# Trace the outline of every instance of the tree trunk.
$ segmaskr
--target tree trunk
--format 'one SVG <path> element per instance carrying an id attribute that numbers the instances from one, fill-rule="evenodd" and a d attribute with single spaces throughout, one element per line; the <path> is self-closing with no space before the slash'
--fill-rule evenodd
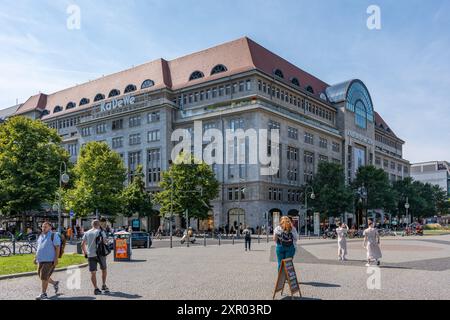
<path id="1" fill-rule="evenodd" d="M 26 212 L 23 212 L 22 215 L 22 222 L 20 230 L 20 232 L 25 233 L 26 231 L 25 226 L 26 228 L 27 216 Z"/>

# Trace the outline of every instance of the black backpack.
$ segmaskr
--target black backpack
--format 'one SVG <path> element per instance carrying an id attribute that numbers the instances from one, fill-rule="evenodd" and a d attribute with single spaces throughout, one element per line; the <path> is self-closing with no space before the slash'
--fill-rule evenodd
<path id="1" fill-rule="evenodd" d="M 283 247 L 288 247 L 292 246 L 294 242 L 293 233 L 291 232 L 282 232 L 279 238 L 279 241 Z"/>
<path id="2" fill-rule="evenodd" d="M 96 239 L 96 252 L 98 257 L 104 257 L 108 256 L 111 252 L 111 250 L 108 245 L 107 246 L 104 242 L 103 231 L 104 230 L 100 229 L 99 233 Z"/>
<path id="3" fill-rule="evenodd" d="M 65 237 L 64 233 L 58 233 L 59 236 L 61 241 L 60 249 L 58 258 L 62 258 L 62 257 L 64 254 L 64 252 L 67 240 L 66 235 Z M 52 232 L 51 237 L 52 244 L 54 242 L 55 232 Z"/>

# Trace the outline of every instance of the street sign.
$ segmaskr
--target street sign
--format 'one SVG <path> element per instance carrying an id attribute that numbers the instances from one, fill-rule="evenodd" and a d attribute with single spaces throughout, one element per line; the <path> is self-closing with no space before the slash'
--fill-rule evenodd
<path id="1" fill-rule="evenodd" d="M 73 210 L 70 210 L 70 216 L 72 219 L 75 215 Z"/>

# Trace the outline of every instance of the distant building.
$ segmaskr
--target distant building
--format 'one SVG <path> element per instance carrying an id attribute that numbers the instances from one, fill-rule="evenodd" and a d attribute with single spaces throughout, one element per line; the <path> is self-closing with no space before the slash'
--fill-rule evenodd
<path id="1" fill-rule="evenodd" d="M 411 165 L 411 177 L 415 180 L 425 183 L 429 183 L 433 185 L 438 185 L 444 190 L 446 190 L 450 200 L 450 163 L 446 161 L 433 161 L 429 162 L 417 163 Z"/>

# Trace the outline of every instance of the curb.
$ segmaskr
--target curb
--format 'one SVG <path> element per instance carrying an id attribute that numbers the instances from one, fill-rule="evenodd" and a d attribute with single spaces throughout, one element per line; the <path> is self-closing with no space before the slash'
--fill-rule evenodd
<path id="1" fill-rule="evenodd" d="M 37 272 L 35 270 L 34 272 L 30 272 L 24 273 L 15 274 L 0 276 L 0 281 L 4 280 L 20 278 L 25 277 L 37 276 Z M 84 268 L 88 266 L 88 263 L 84 263 L 86 264 L 74 265 L 70 266 L 54 270 L 54 274 L 56 272 L 68 271 L 67 270 L 77 267 L 75 268 Z"/>

